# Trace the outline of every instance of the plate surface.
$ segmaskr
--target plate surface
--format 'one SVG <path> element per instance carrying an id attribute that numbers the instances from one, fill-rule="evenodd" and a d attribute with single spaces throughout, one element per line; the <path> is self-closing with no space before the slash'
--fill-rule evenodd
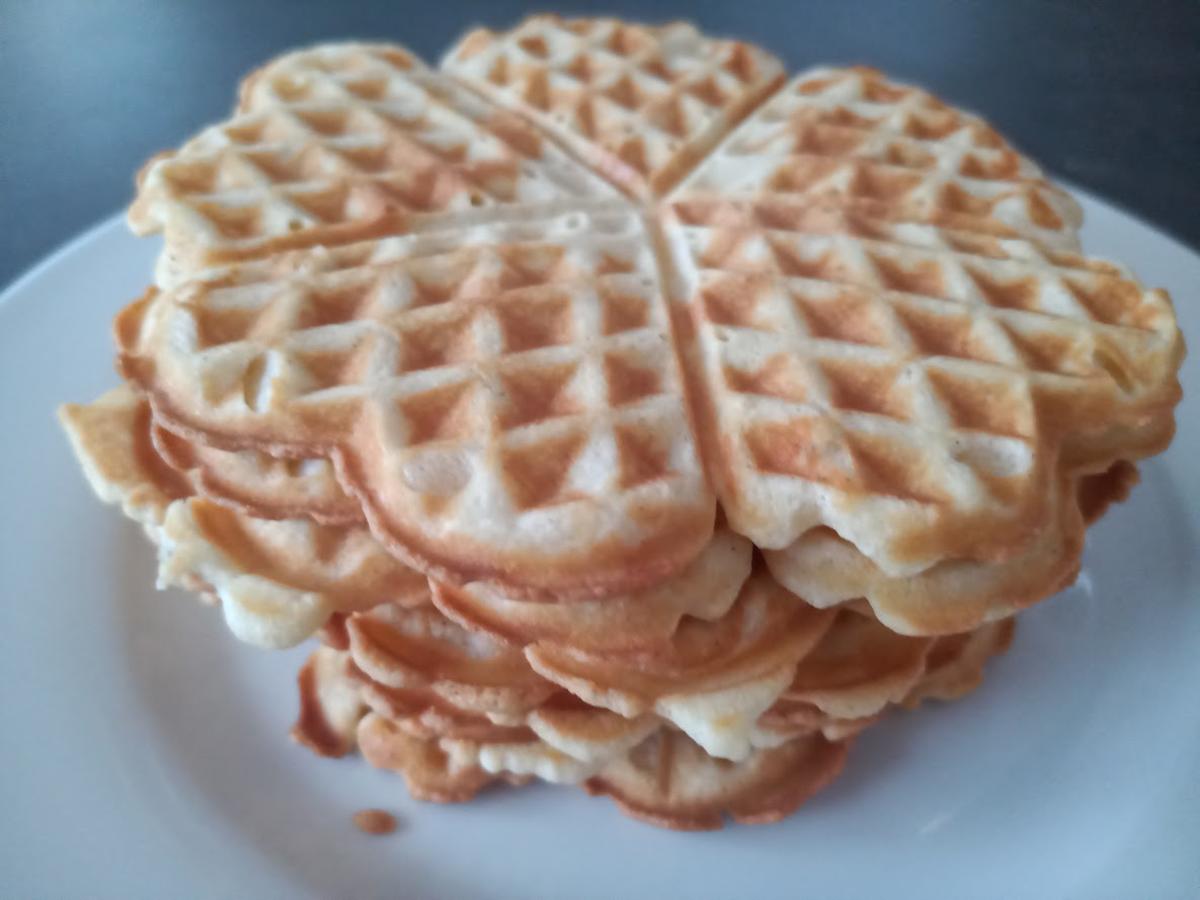
<path id="1" fill-rule="evenodd" d="M 1012 651 L 991 666 L 984 686 L 962 703 L 892 716 L 858 741 L 842 779 L 781 825 L 678 835 L 631 822 L 606 801 L 561 788 L 498 789 L 463 807 L 413 803 L 397 776 L 372 770 L 360 760 L 319 761 L 285 737 L 295 710 L 293 678 L 306 650 L 270 653 L 237 644 L 217 613 L 177 593 L 153 590 L 153 553 L 137 530 L 92 498 L 52 417 L 57 402 L 89 400 L 113 384 L 108 319 L 149 280 L 156 242 L 136 240 L 111 219 L 55 254 L 0 297 L 0 396 L 10 418 L 0 448 L 0 635 L 0 701 L 6 718 L 0 734 L 0 894 L 16 897 L 518 897 L 715 896 L 1200 897 L 1200 571 L 1196 559 L 1200 526 L 1200 362 L 1186 362 L 1179 434 L 1169 453 L 1148 463 L 1133 498 L 1093 530 L 1080 583 L 1023 617 Z M 1185 333 L 1200 345 L 1200 257 L 1103 203 L 1084 197 L 1087 251 L 1124 260 L 1148 283 L 1172 290 Z M 351 813 L 368 805 L 397 810 L 402 826 L 391 838 L 367 838 L 350 825 Z"/>

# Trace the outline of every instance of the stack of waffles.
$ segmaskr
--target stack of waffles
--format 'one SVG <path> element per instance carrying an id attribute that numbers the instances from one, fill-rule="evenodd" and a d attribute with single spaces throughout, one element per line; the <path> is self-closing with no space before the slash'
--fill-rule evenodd
<path id="1" fill-rule="evenodd" d="M 575 783 L 654 824 L 693 829 L 780 819 L 838 774 L 854 737 L 893 708 L 967 693 L 1012 636 L 1014 613 L 1066 587 L 1078 572 L 1085 528 L 1137 481 L 1135 463 L 1170 442 L 1182 345 L 1168 296 L 1142 286 L 1121 266 L 1079 255 L 1077 205 L 982 120 L 868 69 L 819 69 L 791 78 L 768 52 L 677 24 L 658 26 L 537 16 L 506 32 L 472 31 L 433 70 L 396 45 L 332 44 L 281 56 L 245 79 L 234 114 L 144 167 L 128 220 L 135 233 L 164 236 L 152 287 L 114 320 L 122 386 L 88 405 L 65 405 L 60 416 L 92 487 L 142 525 L 158 548 L 159 582 L 209 597 L 238 639 L 269 649 L 320 639 L 298 677 L 301 712 L 293 736 L 323 756 L 359 751 L 371 764 L 398 770 L 416 798 L 461 802 L 494 781 Z"/>

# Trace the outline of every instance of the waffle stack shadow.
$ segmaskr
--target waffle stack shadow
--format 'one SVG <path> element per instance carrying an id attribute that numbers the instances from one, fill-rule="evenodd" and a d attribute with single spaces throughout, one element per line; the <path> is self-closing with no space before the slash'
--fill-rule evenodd
<path id="1" fill-rule="evenodd" d="M 128 220 L 136 232 L 164 235 L 153 286 L 114 320 L 122 387 L 59 414 L 92 487 L 142 526 L 158 548 L 159 583 L 195 591 L 217 604 L 237 638 L 267 648 L 320 640 L 298 677 L 301 711 L 292 736 L 323 756 L 359 751 L 373 765 L 398 770 L 416 798 L 462 802 L 495 781 L 577 784 L 651 823 L 688 829 L 781 819 L 839 774 L 854 738 L 895 707 L 956 698 L 979 685 L 986 662 L 1009 646 L 1015 613 L 1069 585 L 1078 572 L 1086 528 L 1137 482 L 1135 463 L 1170 442 L 1182 347 L 1169 299 L 1115 264 L 1078 255 L 1078 207 L 981 120 L 867 69 L 819 69 L 790 79 L 766 51 L 677 24 L 658 26 L 537 16 L 508 32 L 472 31 L 433 70 L 396 45 L 331 44 L 279 57 L 244 81 L 233 116 L 145 167 Z"/>

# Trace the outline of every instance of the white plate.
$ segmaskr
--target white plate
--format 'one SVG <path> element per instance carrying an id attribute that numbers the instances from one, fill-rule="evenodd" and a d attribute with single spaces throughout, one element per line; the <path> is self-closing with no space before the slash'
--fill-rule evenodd
<path id="1" fill-rule="evenodd" d="M 82 236 L 11 287 L 0 306 L 0 409 L 9 415 L 0 452 L 4 489 L 0 504 L 0 697 L 0 895 L 15 897 L 532 897 L 701 896 L 1196 897 L 1200 891 L 1200 579 L 1196 564 L 1200 511 L 1200 426 L 1192 398 L 1181 407 L 1179 436 L 1169 453 L 1146 464 L 1135 497 L 1094 529 L 1079 585 L 1024 616 L 1012 652 L 992 665 L 985 686 L 962 703 L 891 717 L 857 743 L 843 778 L 783 824 L 702 834 L 666 833 L 626 819 L 607 801 L 558 787 L 492 791 L 469 805 L 441 807 L 411 802 L 397 776 L 372 770 L 360 760 L 321 761 L 286 740 L 294 709 L 293 676 L 306 651 L 268 653 L 235 643 L 217 614 L 180 595 L 153 591 L 153 554 L 137 531 L 91 497 L 52 418 L 57 402 L 89 400 L 114 382 L 108 320 L 148 279 L 156 245 L 131 238 L 115 219 Z M 1125 260 L 1149 283 L 1173 289 L 1186 333 L 1200 336 L 1200 257 L 1110 207 L 1086 198 L 1088 251 Z M 403 827 L 388 839 L 362 836 L 349 823 L 355 809 L 377 805 L 398 810 Z M 1185 366 L 1186 389 L 1200 391 L 1195 359 Z"/>

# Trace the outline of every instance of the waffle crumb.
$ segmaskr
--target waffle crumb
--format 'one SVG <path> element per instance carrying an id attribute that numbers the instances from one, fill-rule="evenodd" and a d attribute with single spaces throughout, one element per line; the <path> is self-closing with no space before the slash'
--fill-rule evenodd
<path id="1" fill-rule="evenodd" d="M 372 835 L 385 835 L 393 833 L 396 829 L 397 825 L 395 817 L 386 811 L 379 809 L 364 809 L 355 813 L 353 817 L 353 823 L 361 832 Z"/>

